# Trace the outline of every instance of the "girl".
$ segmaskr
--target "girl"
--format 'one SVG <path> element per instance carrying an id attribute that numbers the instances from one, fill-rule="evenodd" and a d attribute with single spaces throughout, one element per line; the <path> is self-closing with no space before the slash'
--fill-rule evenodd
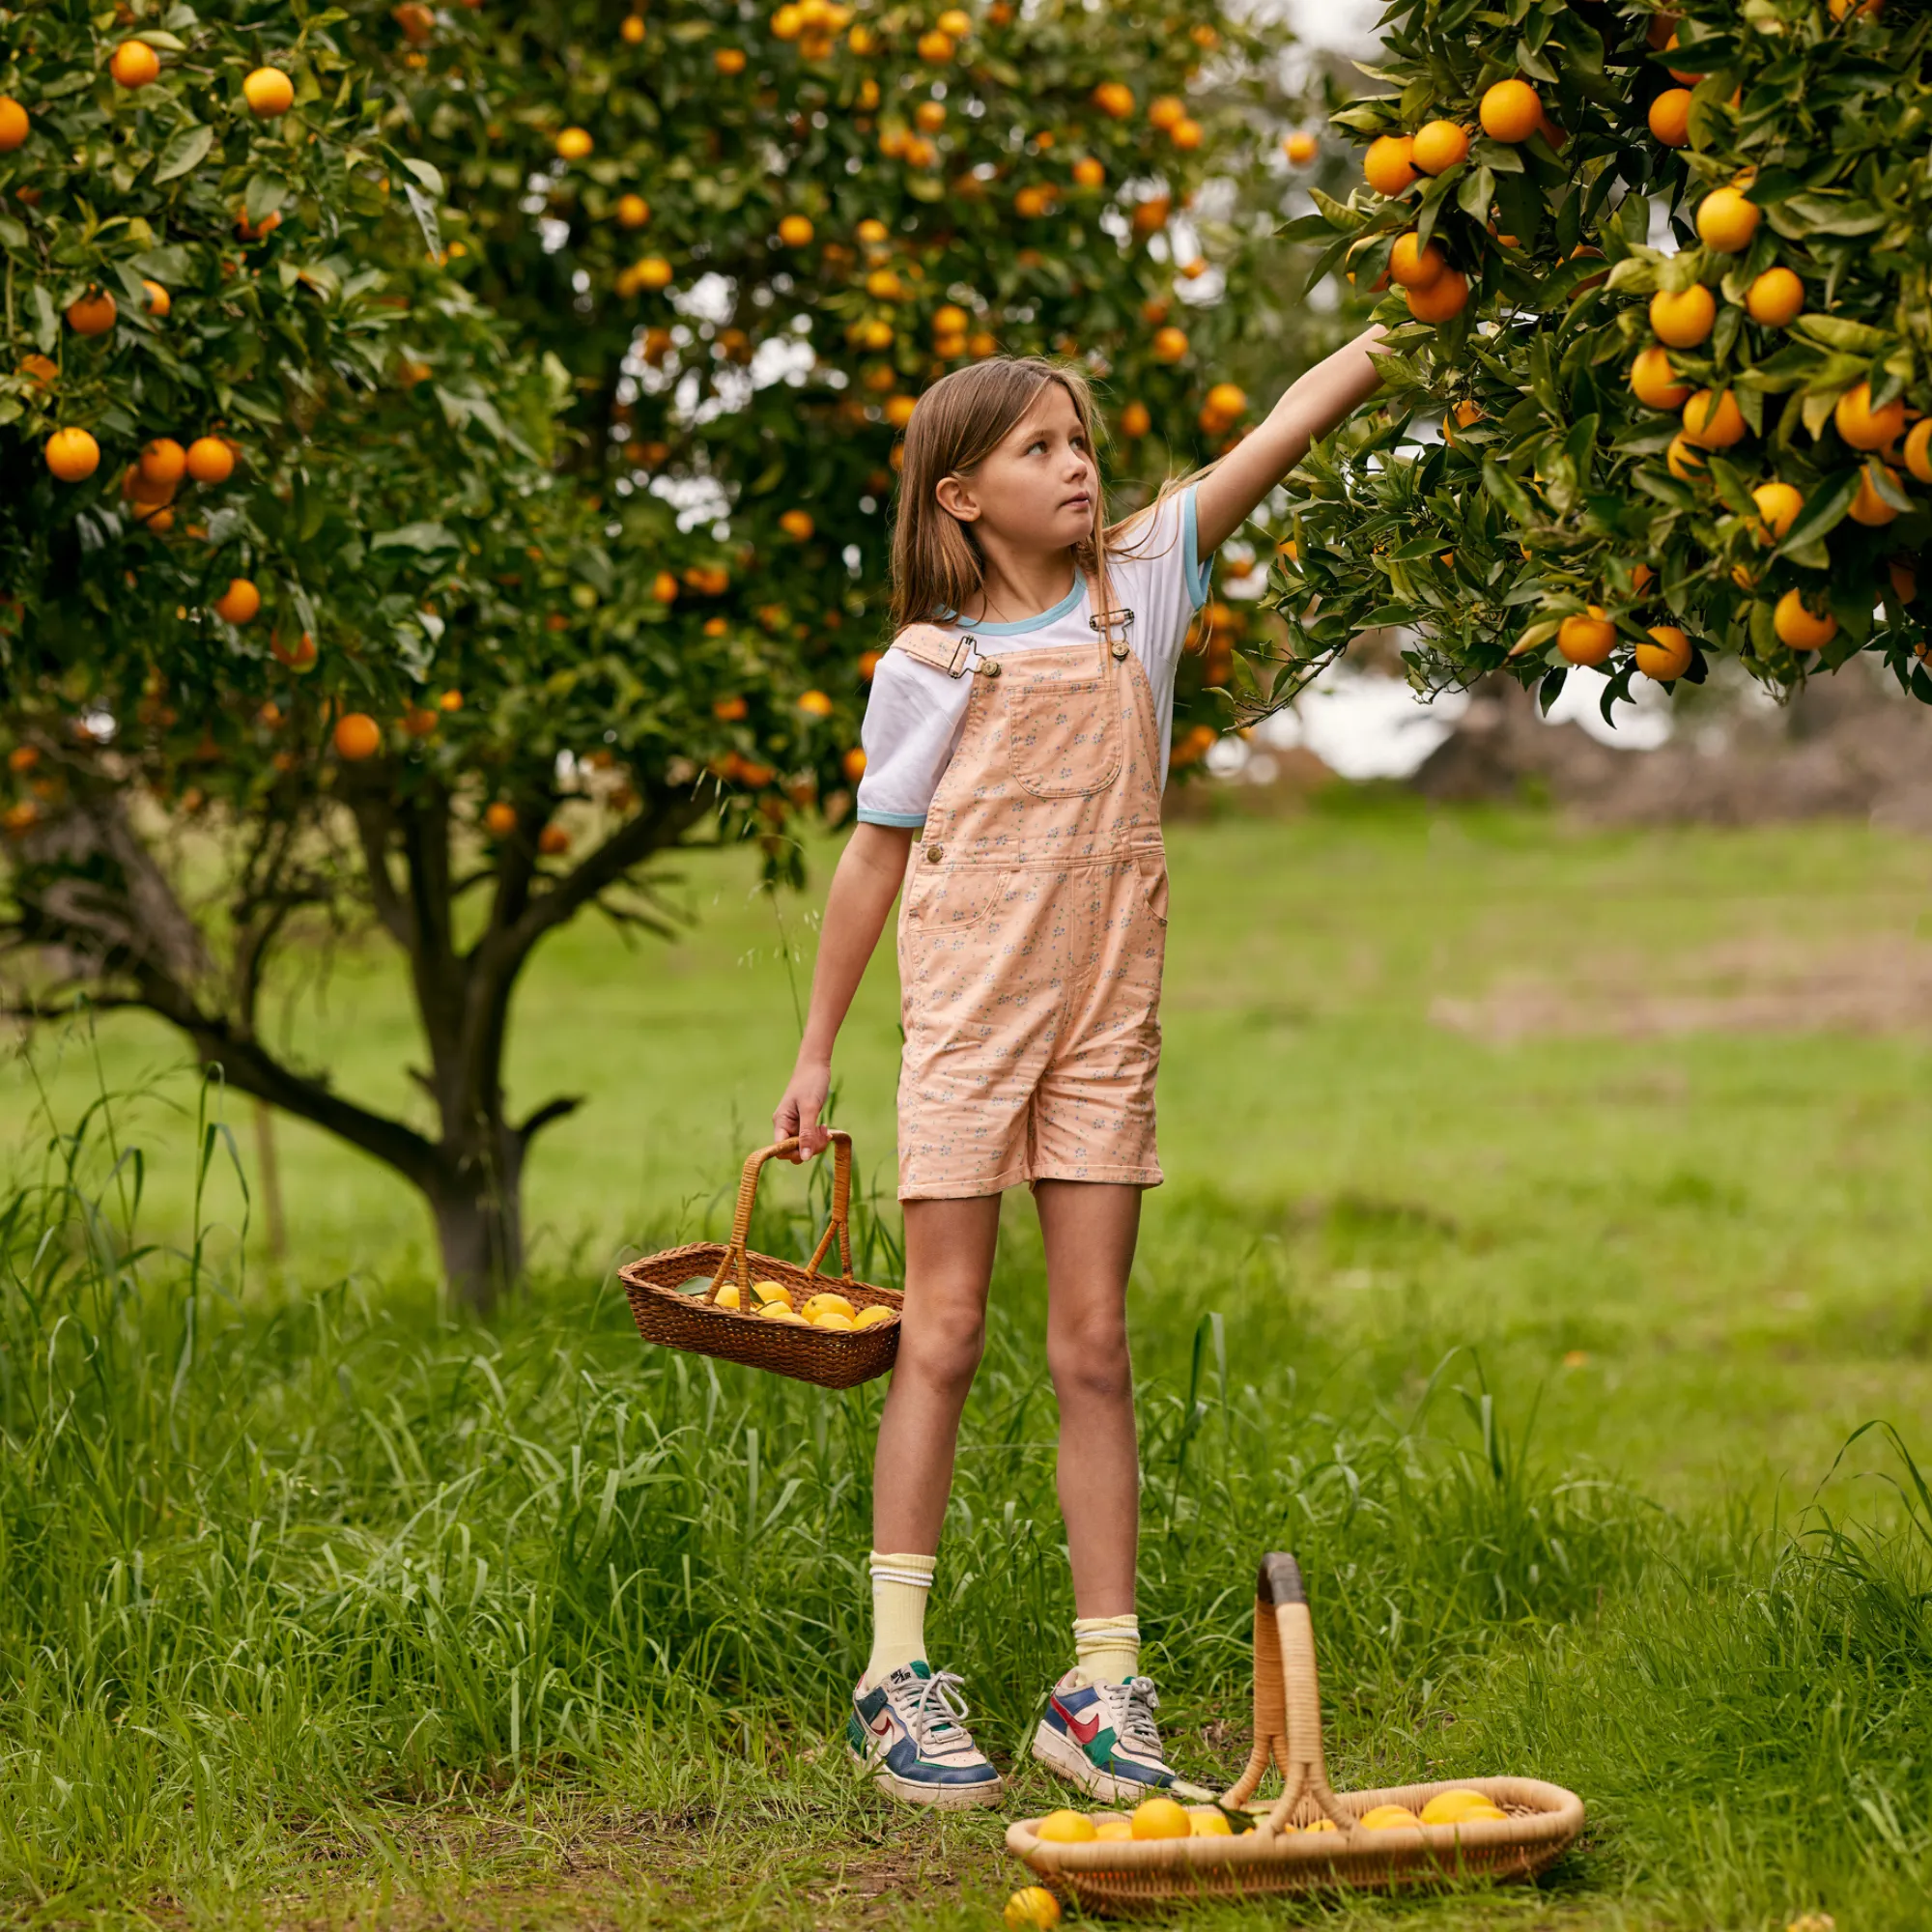
<path id="1" fill-rule="evenodd" d="M 1102 1802 L 1130 1802 L 1172 1782 L 1140 1663 L 1134 1608 L 1139 1473 L 1124 1301 L 1144 1189 L 1159 1184 L 1153 1108 L 1168 893 L 1160 824 L 1178 653 L 1208 589 L 1207 562 L 1288 469 L 1378 387 L 1374 328 L 1294 383 L 1263 424 L 1224 457 L 1121 526 L 1106 524 L 1090 392 L 1078 372 L 1037 359 L 993 359 L 950 373 L 922 396 L 907 427 L 894 546 L 894 644 L 878 664 L 866 718 L 857 824 L 832 879 L 804 1038 L 774 1126 L 815 1156 L 838 1028 L 901 887 L 898 953 L 905 1038 L 897 1137 L 906 1280 L 901 1337 L 875 1454 L 872 1649 L 847 1728 L 850 1749 L 899 1799 L 952 1808 L 996 1802 L 1003 1781 L 970 1738 L 957 1674 L 929 1668 L 923 1631 L 962 1410 L 979 1361 L 1003 1189 L 1027 1182 L 1037 1203 L 1049 1281 L 1047 1357 L 1060 1407 L 1058 1480 L 1075 1592 L 1074 1663 L 1052 1689 L 1032 1750 L 1048 1767 Z"/>

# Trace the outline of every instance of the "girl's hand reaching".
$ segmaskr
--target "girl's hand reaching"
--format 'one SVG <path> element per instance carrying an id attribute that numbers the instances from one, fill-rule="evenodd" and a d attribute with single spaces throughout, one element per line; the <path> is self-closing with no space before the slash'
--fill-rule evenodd
<path id="1" fill-rule="evenodd" d="M 776 1140 L 781 1141 L 797 1135 L 801 1146 L 785 1157 L 795 1165 L 821 1152 L 829 1145 L 830 1130 L 818 1121 L 829 1093 L 831 1072 L 829 1061 L 809 1060 L 801 1055 L 773 1118 Z"/>

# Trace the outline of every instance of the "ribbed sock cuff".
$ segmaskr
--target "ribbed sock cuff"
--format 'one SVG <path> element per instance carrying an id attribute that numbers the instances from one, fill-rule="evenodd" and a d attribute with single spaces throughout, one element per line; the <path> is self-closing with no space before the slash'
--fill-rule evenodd
<path id="1" fill-rule="evenodd" d="M 867 1688 L 875 1687 L 888 1672 L 924 1657 L 923 1617 L 937 1562 L 934 1555 L 871 1551 L 869 1558 L 873 1611 L 873 1644 L 862 1684 Z"/>
<path id="2" fill-rule="evenodd" d="M 1075 1642 L 1075 1668 L 1091 1682 L 1120 1682 L 1138 1674 L 1140 1640 L 1137 1616 L 1131 1613 L 1112 1617 L 1076 1619 L 1072 1625 Z"/>

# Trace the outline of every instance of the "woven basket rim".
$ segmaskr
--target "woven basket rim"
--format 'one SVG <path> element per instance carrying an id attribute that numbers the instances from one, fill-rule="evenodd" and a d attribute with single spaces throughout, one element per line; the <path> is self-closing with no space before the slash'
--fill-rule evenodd
<path id="1" fill-rule="evenodd" d="M 1521 1799 L 1531 1793 L 1544 1802 L 1524 1815 L 1506 1819 L 1352 1832 L 1270 1833 L 1263 1830 L 1227 1836 L 1068 1843 L 1038 1839 L 1039 1817 L 1015 1821 L 1006 1832 L 1006 1847 L 1037 1871 L 1086 1878 L 1119 1872 L 1122 1876 L 1198 1865 L 1262 1866 L 1292 1862 L 1339 1865 L 1388 1863 L 1391 1854 L 1466 1850 L 1483 1853 L 1520 1849 L 1530 1853 L 1561 1849 L 1582 1827 L 1585 1806 L 1576 1793 L 1545 1781 L 1503 1776 L 1438 1780 L 1426 1784 L 1336 1794 L 1338 1802 L 1361 1814 L 1376 1804 L 1418 1801 L 1449 1791 L 1466 1789 Z M 1241 1807 L 1261 1819 L 1273 1807 L 1264 1803 Z"/>

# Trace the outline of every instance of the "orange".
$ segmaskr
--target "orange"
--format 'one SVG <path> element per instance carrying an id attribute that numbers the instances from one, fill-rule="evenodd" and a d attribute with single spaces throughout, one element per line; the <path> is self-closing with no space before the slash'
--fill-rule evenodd
<path id="1" fill-rule="evenodd" d="M 1689 88 L 1706 77 L 1703 72 L 1668 68 L 1671 77 Z M 1673 31 L 1663 44 L 1663 51 L 1677 51 L 1679 44 L 1679 36 Z"/>
<path id="2" fill-rule="evenodd" d="M 1651 327 L 1661 342 L 1674 348 L 1693 348 L 1708 339 L 1716 320 L 1716 301 L 1710 289 L 1698 283 L 1680 293 L 1660 291 L 1653 296 L 1648 310 Z"/>
<path id="3" fill-rule="evenodd" d="M 400 720 L 401 727 L 408 736 L 417 739 L 427 738 L 434 733 L 440 722 L 438 712 L 411 703 L 406 706 Z"/>
<path id="4" fill-rule="evenodd" d="M 48 469 L 55 477 L 64 482 L 77 482 L 93 474 L 99 463 L 99 449 L 96 439 L 86 430 L 74 426 L 55 430 L 47 440 L 44 454 Z"/>
<path id="5" fill-rule="evenodd" d="M 1683 411 L 1684 435 L 1690 440 L 1705 448 L 1723 449 L 1734 445 L 1747 434 L 1747 427 L 1733 393 L 1728 389 L 1719 392 L 1705 389 L 1694 392 Z"/>
<path id="6" fill-rule="evenodd" d="M 1106 179 L 1105 167 L 1099 160 L 1092 156 L 1084 156 L 1075 162 L 1072 171 L 1073 178 L 1079 185 L 1092 188 L 1103 185 Z"/>
<path id="7" fill-rule="evenodd" d="M 59 376 L 58 366 L 48 357 L 35 353 L 31 353 L 20 357 L 19 372 L 28 377 L 40 387 L 44 388 L 50 385 Z"/>
<path id="8" fill-rule="evenodd" d="M 1922 483 L 1932 484 L 1932 416 L 1928 416 L 1914 425 L 1905 441 L 1904 458 L 1908 469 L 1914 478 Z"/>
<path id="9" fill-rule="evenodd" d="M 1690 385 L 1678 382 L 1665 349 L 1654 346 L 1640 352 L 1633 362 L 1630 375 L 1630 385 L 1637 400 L 1650 409 L 1674 411 L 1682 407 L 1691 393 Z"/>
<path id="10" fill-rule="evenodd" d="M 932 64 L 942 64 L 952 59 L 956 47 L 952 37 L 941 31 L 933 30 L 921 35 L 917 43 L 917 51 L 921 59 Z"/>
<path id="11" fill-rule="evenodd" d="M 1151 345 L 1151 353 L 1156 360 L 1166 363 L 1177 363 L 1186 355 L 1189 343 L 1185 334 L 1179 327 L 1169 326 L 1156 330 Z"/>
<path id="12" fill-rule="evenodd" d="M 1829 611 L 1820 616 L 1806 606 L 1800 591 L 1794 587 L 1780 597 L 1774 611 L 1774 628 L 1780 641 L 1796 651 L 1808 651 L 1822 648 L 1833 640 L 1837 631 L 1837 620 Z"/>
<path id="13" fill-rule="evenodd" d="M 1417 179 L 1413 163 L 1413 144 L 1409 136 L 1402 135 L 1383 135 L 1370 144 L 1364 157 L 1364 174 L 1369 185 L 1378 193 L 1387 196 L 1399 195 Z"/>
<path id="14" fill-rule="evenodd" d="M 778 229 L 780 240 L 788 247 L 802 247 L 810 243 L 813 238 L 813 225 L 809 218 L 801 214 L 793 213 L 781 218 Z"/>
<path id="15" fill-rule="evenodd" d="M 1366 1831 L 1390 1830 L 1419 1827 L 1420 1821 L 1415 1814 L 1405 1806 L 1393 1804 L 1383 1804 L 1373 1807 L 1362 1815 L 1358 1821 L 1359 1828 Z"/>
<path id="16" fill-rule="evenodd" d="M 117 46 L 109 62 L 111 76 L 121 87 L 135 91 L 157 79 L 160 71 L 158 57 L 151 46 L 139 40 L 128 40 Z"/>
<path id="17" fill-rule="evenodd" d="M 270 643 L 270 654 L 295 675 L 305 675 L 315 668 L 319 654 L 312 636 L 304 631 L 294 645 L 285 646 L 280 643 L 278 633 L 271 633 Z"/>
<path id="18" fill-rule="evenodd" d="M 239 625 L 248 622 L 259 612 L 262 599 L 253 582 L 243 578 L 235 578 L 230 581 L 227 590 L 213 604 L 213 611 L 226 622 Z"/>
<path id="19" fill-rule="evenodd" d="M 213 485 L 226 481 L 233 471 L 236 460 L 233 446 L 213 435 L 196 439 L 188 447 L 185 454 L 185 468 L 187 475 L 198 483 Z"/>
<path id="20" fill-rule="evenodd" d="M 1061 1923 L 1062 1910 L 1054 1894 L 1043 1887 L 1028 1885 L 1010 1895 L 1004 1910 L 1003 1920 L 1007 1932 L 1050 1932 Z"/>
<path id="21" fill-rule="evenodd" d="M 485 827 L 492 836 L 498 838 L 507 838 L 517 830 L 518 816 L 514 806 L 499 800 L 491 803 L 487 808 L 484 814 Z"/>
<path id="22" fill-rule="evenodd" d="M 294 86 L 288 74 L 277 68 L 262 67 L 251 71 L 243 80 L 243 94 L 250 110 L 260 119 L 275 118 L 289 111 L 294 101 Z"/>
<path id="23" fill-rule="evenodd" d="M 651 591 L 653 601 L 668 605 L 675 600 L 680 589 L 676 579 L 669 571 L 659 571 L 653 578 Z"/>
<path id="24" fill-rule="evenodd" d="M 1896 398 L 1877 411 L 1872 408 L 1870 384 L 1861 383 L 1840 395 L 1834 408 L 1833 420 L 1841 439 L 1851 447 L 1862 451 L 1880 450 L 1893 440 L 1905 430 L 1904 401 Z"/>
<path id="25" fill-rule="evenodd" d="M 1135 99 L 1130 88 L 1119 80 L 1107 80 L 1094 87 L 1092 97 L 1094 103 L 1111 119 L 1123 120 L 1131 116 L 1135 108 Z"/>
<path id="26" fill-rule="evenodd" d="M 1414 166 L 1423 173 L 1435 177 L 1466 158 L 1469 147 L 1469 134 L 1465 128 L 1451 120 L 1439 119 L 1425 124 L 1413 137 L 1411 158 Z"/>
<path id="27" fill-rule="evenodd" d="M 1185 103 L 1178 97 L 1169 95 L 1157 97 L 1150 102 L 1147 118 L 1153 127 L 1164 131 L 1169 130 L 1186 117 Z"/>
<path id="28" fill-rule="evenodd" d="M 946 118 L 946 109 L 944 103 L 935 99 L 926 99 L 918 103 L 915 109 L 915 120 L 922 129 L 929 133 L 936 133 L 943 128 Z"/>
<path id="29" fill-rule="evenodd" d="M 1134 439 L 1148 435 L 1151 428 L 1151 412 L 1143 402 L 1136 400 L 1128 403 L 1121 412 L 1119 426 L 1122 435 Z"/>
<path id="30" fill-rule="evenodd" d="M 1682 433 L 1672 439 L 1666 453 L 1667 466 L 1672 475 L 1682 481 L 1693 481 L 1705 472 L 1705 460 L 1698 448 Z"/>
<path id="31" fill-rule="evenodd" d="M 650 219 L 651 211 L 648 202 L 642 197 L 633 192 L 620 196 L 615 206 L 615 215 L 620 226 L 633 229 L 645 225 Z"/>
<path id="32" fill-rule="evenodd" d="M 1902 558 L 1889 559 L 1888 570 L 1891 588 L 1901 604 L 1909 604 L 1916 600 L 1918 585 L 1917 575 L 1909 560 Z"/>
<path id="33" fill-rule="evenodd" d="M 636 45 L 642 43 L 646 36 L 646 24 L 642 18 L 636 14 L 631 14 L 621 23 L 619 31 L 621 40 L 628 44 Z"/>
<path id="34" fill-rule="evenodd" d="M 1399 237 L 1394 244 L 1389 261 L 1389 276 L 1392 281 L 1407 289 L 1422 290 L 1434 287 L 1448 267 L 1447 258 L 1440 246 L 1434 242 L 1421 246 L 1417 232 L 1411 231 Z"/>
<path id="35" fill-rule="evenodd" d="M 1199 123 L 1190 118 L 1183 118 L 1169 129 L 1169 138 L 1175 147 L 1183 151 L 1191 151 L 1200 147 L 1203 137 L 1203 130 Z"/>
<path id="36" fill-rule="evenodd" d="M 75 333 L 85 336 L 97 336 L 107 332 L 113 328 L 119 313 L 113 295 L 92 286 L 84 295 L 66 309 L 66 320 Z"/>
<path id="37" fill-rule="evenodd" d="M 1486 91 L 1479 105 L 1479 118 L 1484 130 L 1492 139 L 1512 144 L 1523 142 L 1536 132 L 1544 118 L 1542 102 L 1534 88 L 1521 79 L 1509 79 L 1494 84 Z"/>
<path id="38" fill-rule="evenodd" d="M 1665 625 L 1649 627 L 1648 636 L 1650 641 L 1635 646 L 1634 657 L 1637 669 L 1655 681 L 1669 682 L 1681 677 L 1690 668 L 1692 660 L 1692 648 L 1686 633 L 1679 627 Z"/>
<path id="39" fill-rule="evenodd" d="M 780 525 L 788 536 L 801 543 L 810 540 L 814 530 L 814 523 L 810 514 L 800 508 L 793 508 L 782 513 L 779 520 Z"/>
<path id="40" fill-rule="evenodd" d="M 1794 486 L 1774 479 L 1757 487 L 1751 494 L 1763 526 L 1772 540 L 1781 540 L 1792 528 L 1804 506 L 1804 497 Z"/>
<path id="41" fill-rule="evenodd" d="M 1137 1805 L 1131 1816 L 1132 1836 L 1137 1840 L 1191 1837 L 1193 1822 L 1186 1810 L 1172 1798 L 1158 1796 L 1147 1799 Z"/>
<path id="42" fill-rule="evenodd" d="M 1036 1836 L 1043 1842 L 1058 1843 L 1092 1842 L 1096 1837 L 1094 1822 L 1084 1814 L 1068 1809 L 1059 1809 L 1042 1819 L 1036 1829 Z"/>
<path id="43" fill-rule="evenodd" d="M 1585 614 L 1572 614 L 1561 620 L 1557 639 L 1559 653 L 1572 665 L 1592 667 L 1601 665 L 1610 656 L 1615 646 L 1616 631 L 1603 608 L 1591 605 Z"/>
<path id="44" fill-rule="evenodd" d="M 1309 132 L 1297 130 L 1285 137 L 1282 149 L 1289 161 L 1295 165 L 1305 165 L 1315 159 L 1320 150 L 1320 144 L 1317 136 Z"/>
<path id="45" fill-rule="evenodd" d="M 1689 116 L 1691 100 L 1690 90 L 1679 86 L 1660 94 L 1650 106 L 1648 124 L 1652 136 L 1664 146 L 1681 148 L 1689 144 Z"/>
<path id="46" fill-rule="evenodd" d="M 464 700 L 462 693 L 456 690 L 445 690 L 438 699 L 439 708 L 444 712 L 454 712 L 463 708 Z"/>
<path id="47" fill-rule="evenodd" d="M 0 153 L 12 152 L 23 145 L 31 129 L 30 118 L 21 103 L 10 96 L 0 96 Z"/>
<path id="48" fill-rule="evenodd" d="M 1236 384 L 1225 382 L 1211 385 L 1205 400 L 1206 409 L 1210 414 L 1231 419 L 1237 418 L 1245 412 L 1248 400 L 1244 391 Z"/>
<path id="49" fill-rule="evenodd" d="M 886 399 L 884 411 L 887 421 L 895 428 L 904 429 L 909 423 L 916 410 L 916 399 L 908 395 L 895 394 Z"/>
<path id="50" fill-rule="evenodd" d="M 632 271 L 639 286 L 652 290 L 660 290 L 669 285 L 674 271 L 668 261 L 658 257 L 646 257 L 636 264 Z"/>
<path id="51" fill-rule="evenodd" d="M 716 71 L 724 76 L 734 76 L 744 72 L 748 63 L 748 57 L 742 48 L 727 46 L 714 50 L 713 63 Z"/>
<path id="52" fill-rule="evenodd" d="M 165 320 L 171 312 L 171 295 L 160 283 L 144 277 L 142 285 L 149 313 L 158 320 Z"/>
<path id="53" fill-rule="evenodd" d="M 1697 233 L 1707 246 L 1719 253 L 1738 253 L 1748 246 L 1760 220 L 1761 211 L 1735 187 L 1725 186 L 1711 191 L 1699 204 L 1696 216 Z"/>
<path id="54" fill-rule="evenodd" d="M 1781 266 L 1767 270 L 1754 278 L 1747 292 L 1746 306 L 1750 319 L 1764 326 L 1780 328 L 1788 326 L 1803 309 L 1804 300 L 1804 284 L 1795 272 Z"/>
<path id="55" fill-rule="evenodd" d="M 567 161 L 578 161 L 585 158 L 593 152 L 594 142 L 589 132 L 581 127 L 569 125 L 556 135 L 554 145 L 557 156 Z"/>
<path id="56" fill-rule="evenodd" d="M 1900 513 L 1876 488 L 1875 471 L 1883 471 L 1885 479 L 1895 488 L 1900 484 L 1897 470 L 1874 458 L 1869 458 L 1862 467 L 1859 491 L 1848 512 L 1853 520 L 1867 527 L 1881 527 L 1894 520 Z"/>
<path id="57" fill-rule="evenodd" d="M 948 9 L 940 14 L 936 22 L 937 27 L 956 42 L 969 38 L 974 30 L 971 16 L 964 9 Z"/>
<path id="58" fill-rule="evenodd" d="M 834 708 L 833 700 L 827 693 L 813 689 L 803 693 L 797 700 L 797 708 L 809 716 L 822 718 L 830 716 Z"/>
<path id="59" fill-rule="evenodd" d="M 151 486 L 172 492 L 179 484 L 186 469 L 185 453 L 178 442 L 169 438 L 156 438 L 146 444 L 140 453 L 138 465 L 142 479 Z"/>
<path id="60" fill-rule="evenodd" d="M 1446 322 L 1462 312 L 1467 301 L 1468 286 L 1466 276 L 1452 267 L 1445 267 L 1437 280 L 1425 289 L 1408 289 L 1405 298 L 1410 313 L 1417 320 L 1434 324 Z"/>
<path id="61" fill-rule="evenodd" d="M 336 723 L 332 735 L 333 746 L 338 755 L 347 761 L 361 761 L 373 755 L 382 746 L 382 730 L 374 718 L 365 713 L 352 712 L 344 715 Z"/>
<path id="62" fill-rule="evenodd" d="M 848 781 L 855 783 L 863 777 L 867 764 L 867 757 L 863 749 L 853 748 L 845 753 L 841 759 L 841 770 Z"/>
<path id="63" fill-rule="evenodd" d="M 569 851 L 571 842 L 570 834 L 561 826 L 551 824 L 545 826 L 538 835 L 538 851 L 549 856 L 557 856 Z"/>

